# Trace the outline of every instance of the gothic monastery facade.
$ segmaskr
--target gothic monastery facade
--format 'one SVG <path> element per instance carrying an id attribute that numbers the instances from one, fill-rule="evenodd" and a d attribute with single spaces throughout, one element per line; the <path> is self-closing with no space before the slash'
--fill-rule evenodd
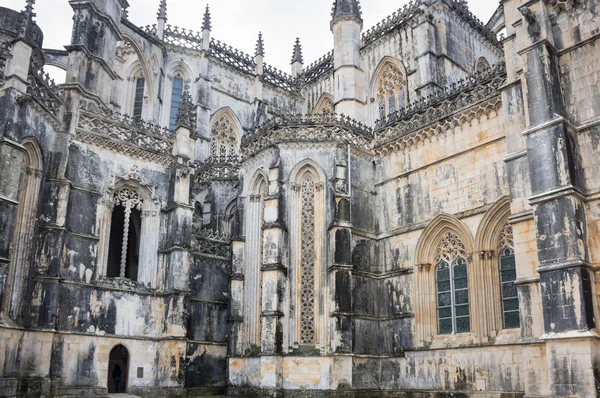
<path id="1" fill-rule="evenodd" d="M 486 25 L 473 16 L 464 0 L 421 0 L 410 2 L 373 27 L 364 27 L 359 0 L 334 0 L 331 21 L 332 51 L 310 65 L 304 63 L 300 40 L 294 43 L 289 74 L 270 66 L 261 35 L 251 56 L 213 38 L 208 6 L 199 33 L 167 25 L 167 0 L 160 1 L 156 25 L 139 27 L 130 22 L 128 0 L 73 0 L 72 42 L 63 49 L 44 49 L 43 33 L 34 21 L 34 0 L 27 0 L 23 12 L 0 7 L 0 397 L 104 396 L 116 391 L 155 397 L 219 395 L 241 396 L 580 397 L 600 396 L 600 215 L 600 2 L 596 0 L 504 0 Z M 46 64 L 66 70 L 66 81 L 56 86 L 43 71 Z M 116 364 L 121 368 L 121 381 L 115 386 Z"/>

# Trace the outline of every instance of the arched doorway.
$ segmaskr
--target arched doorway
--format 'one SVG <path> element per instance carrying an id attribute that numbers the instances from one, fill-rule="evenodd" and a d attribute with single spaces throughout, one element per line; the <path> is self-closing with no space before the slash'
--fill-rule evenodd
<path id="1" fill-rule="evenodd" d="M 108 377 L 107 387 L 109 393 L 124 393 L 127 391 L 128 369 L 128 356 L 129 356 L 127 348 L 121 344 L 119 344 L 112 349 L 109 356 Z M 120 373 L 120 381 L 118 385 L 118 391 L 116 391 L 115 377 Z"/>

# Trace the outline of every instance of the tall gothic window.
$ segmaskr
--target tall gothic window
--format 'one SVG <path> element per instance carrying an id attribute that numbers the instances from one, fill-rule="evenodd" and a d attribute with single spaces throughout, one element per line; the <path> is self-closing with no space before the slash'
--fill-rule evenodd
<path id="1" fill-rule="evenodd" d="M 301 201 L 301 258 L 300 281 L 300 338 L 301 344 L 315 344 L 315 263 L 316 259 L 315 246 L 315 194 L 317 185 L 313 178 L 312 174 L 306 173 L 302 178 L 300 183 Z"/>
<path id="2" fill-rule="evenodd" d="M 177 115 L 181 101 L 183 90 L 183 80 L 179 72 L 173 79 L 171 99 L 170 116 L 169 123 L 169 128 L 172 132 L 176 129 Z"/>
<path id="3" fill-rule="evenodd" d="M 143 107 L 144 96 L 145 84 L 145 80 L 144 76 L 140 73 L 135 80 L 135 91 L 133 113 L 133 117 L 136 119 L 141 119 L 142 115 Z"/>
<path id="4" fill-rule="evenodd" d="M 437 296 L 438 320 L 438 333 L 442 335 L 448 334 L 470 332 L 469 294 L 468 289 L 468 266 L 466 250 L 464 245 L 456 235 L 448 233 L 442 241 L 436 252 L 436 274 Z"/>
<path id="5" fill-rule="evenodd" d="M 406 105 L 407 98 L 406 87 L 406 80 L 405 76 L 399 67 L 390 62 L 387 62 L 382 69 L 377 83 L 376 100 L 379 110 L 379 118 L 383 119 L 398 110 L 403 109 Z"/>
<path id="6" fill-rule="evenodd" d="M 138 192 L 130 188 L 124 187 L 114 193 L 114 206 L 111 220 L 108 263 L 107 268 L 107 276 L 112 277 L 127 278 L 133 280 L 137 280 L 138 274 L 141 222 L 141 212 L 143 205 L 143 201 Z"/>
<path id="7" fill-rule="evenodd" d="M 218 115 L 213 123 L 211 131 L 212 138 L 211 147 L 211 157 L 216 160 L 222 163 L 230 162 L 237 154 L 238 140 L 238 136 L 237 127 L 232 115 L 228 112 L 223 112 Z"/>
<path id="8" fill-rule="evenodd" d="M 499 266 L 501 289 L 503 324 L 503 328 L 520 328 L 519 303 L 517 289 L 515 282 L 517 276 L 516 271 L 515 253 L 514 248 L 513 231 L 511 225 L 507 225 L 499 237 L 498 247 L 499 259 Z"/>

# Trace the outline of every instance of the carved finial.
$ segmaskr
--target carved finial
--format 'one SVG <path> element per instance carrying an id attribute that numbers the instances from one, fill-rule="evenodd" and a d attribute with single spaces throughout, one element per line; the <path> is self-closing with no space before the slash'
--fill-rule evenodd
<path id="1" fill-rule="evenodd" d="M 361 27 L 363 23 L 361 6 L 358 0 L 334 0 L 332 11 L 332 23 L 338 20 L 355 20 L 360 23 Z"/>
<path id="2" fill-rule="evenodd" d="M 19 33 L 19 37 L 27 40 L 31 40 L 33 36 L 33 27 L 35 23 L 34 19 L 36 15 L 34 11 L 35 0 L 26 0 L 26 4 L 25 9 L 21 12 L 21 16 Z"/>
<path id="3" fill-rule="evenodd" d="M 167 18 L 167 1 L 165 0 L 161 0 L 159 5 L 159 9 L 157 15 L 158 19 L 164 19 L 166 22 Z"/>
<path id="4" fill-rule="evenodd" d="M 263 39 L 262 32 L 259 32 L 258 38 L 255 51 L 255 56 L 263 56 L 263 58 L 265 54 L 264 49 L 264 43 Z"/>
<path id="5" fill-rule="evenodd" d="M 190 90 L 189 84 L 186 84 L 183 91 L 180 104 L 178 111 L 176 124 L 177 128 L 182 127 L 187 129 L 193 132 L 196 130 L 196 116 L 195 107 L 192 101 L 189 90 Z"/>
<path id="6" fill-rule="evenodd" d="M 300 39 L 296 37 L 296 41 L 294 46 L 293 55 L 291 62 L 293 64 L 297 62 L 303 63 L 303 60 L 302 47 L 300 43 Z"/>
<path id="7" fill-rule="evenodd" d="M 205 30 L 210 31 L 212 27 L 211 22 L 211 15 L 209 7 L 209 6 L 207 3 L 203 19 L 202 30 Z"/>

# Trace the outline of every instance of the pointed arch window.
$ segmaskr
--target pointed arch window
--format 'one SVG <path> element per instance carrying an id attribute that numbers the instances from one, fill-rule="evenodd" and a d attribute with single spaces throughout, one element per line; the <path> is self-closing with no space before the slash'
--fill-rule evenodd
<path id="1" fill-rule="evenodd" d="M 171 100 L 170 112 L 169 125 L 169 129 L 173 132 L 176 128 L 177 120 L 177 116 L 181 101 L 183 90 L 184 82 L 181 73 L 177 73 L 173 79 L 172 85 Z"/>
<path id="2" fill-rule="evenodd" d="M 211 157 L 221 163 L 228 163 L 236 160 L 237 156 L 238 140 L 238 129 L 232 115 L 227 112 L 222 112 L 214 120 L 211 130 Z"/>
<path id="3" fill-rule="evenodd" d="M 503 324 L 504 328 L 508 329 L 520 327 L 519 303 L 517 289 L 515 282 L 517 278 L 516 271 L 515 252 L 514 247 L 513 230 L 511 226 L 507 224 L 499 237 L 498 244 L 498 250 L 499 270 L 500 276 Z"/>
<path id="4" fill-rule="evenodd" d="M 138 271 L 141 228 L 141 212 L 143 205 L 143 200 L 137 191 L 124 187 L 114 193 L 114 206 L 111 219 L 111 223 L 107 272 L 108 277 L 126 278 L 136 281 L 138 276 Z"/>
<path id="5" fill-rule="evenodd" d="M 379 118 L 383 119 L 395 112 L 404 108 L 405 108 L 407 100 L 406 83 L 406 77 L 399 67 L 390 62 L 387 62 L 381 71 L 377 82 L 376 101 L 379 108 Z"/>
<path id="6" fill-rule="evenodd" d="M 482 73 L 487 71 L 490 69 L 490 65 L 486 58 L 484 57 L 482 57 L 477 60 L 475 69 L 476 73 Z"/>
<path id="7" fill-rule="evenodd" d="M 458 237 L 451 233 L 447 233 L 436 252 L 436 274 L 437 296 L 438 322 L 438 333 L 441 335 L 470 332 L 470 325 L 469 294 L 468 287 L 468 259 L 465 247 Z"/>
<path id="8" fill-rule="evenodd" d="M 321 101 L 319 101 L 315 107 L 314 115 L 320 115 L 328 117 L 334 116 L 333 115 L 335 111 L 333 101 L 328 96 L 324 96 Z"/>
<path id="9" fill-rule="evenodd" d="M 144 95 L 145 87 L 145 79 L 142 73 L 140 72 L 135 79 L 135 87 L 134 98 L 133 115 L 134 119 L 141 119 L 143 110 Z"/>

